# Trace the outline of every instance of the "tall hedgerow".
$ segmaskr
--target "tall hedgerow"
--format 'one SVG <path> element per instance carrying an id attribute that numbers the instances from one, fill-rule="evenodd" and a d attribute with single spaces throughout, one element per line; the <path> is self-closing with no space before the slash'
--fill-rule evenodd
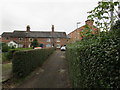
<path id="1" fill-rule="evenodd" d="M 76 88 L 120 88 L 120 50 L 120 38 L 118 33 L 120 32 L 120 23 L 117 22 L 119 22 L 118 20 L 114 26 L 113 26 L 111 31 L 107 32 L 102 32 L 101 31 L 100 36 L 95 36 L 87 38 L 87 37 L 85 38 L 81 41 L 79 41 L 73 44 L 71 44 L 67 46 L 66 57 L 68 61 L 69 65 L 69 71 L 73 87 Z"/>
<path id="2" fill-rule="evenodd" d="M 13 66 L 13 74 L 14 76 L 19 78 L 24 77 L 25 77 L 31 73 L 34 69 L 42 65 L 43 63 L 54 50 L 54 48 L 48 48 L 50 49 L 45 49 L 31 50 L 20 51 L 16 51 L 13 56 L 12 64 Z"/>

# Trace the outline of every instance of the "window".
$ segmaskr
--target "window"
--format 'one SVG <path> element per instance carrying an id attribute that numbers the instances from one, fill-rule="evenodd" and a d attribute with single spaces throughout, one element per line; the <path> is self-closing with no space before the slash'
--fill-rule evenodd
<path id="1" fill-rule="evenodd" d="M 24 38 L 19 38 L 20 41 L 24 40 L 22 39 Z"/>
<path id="2" fill-rule="evenodd" d="M 10 43 L 9 46 L 12 47 L 13 45 L 13 43 Z"/>
<path id="3" fill-rule="evenodd" d="M 60 42 L 60 39 L 58 38 L 57 37 L 56 42 Z"/>
<path id="4" fill-rule="evenodd" d="M 14 45 L 15 48 L 17 48 L 17 45 Z"/>
<path id="5" fill-rule="evenodd" d="M 8 40 L 10 38 L 6 37 L 5 39 Z"/>
<path id="6" fill-rule="evenodd" d="M 34 38 L 29 38 L 29 42 L 30 40 L 32 43 L 33 39 Z"/>
<path id="7" fill-rule="evenodd" d="M 30 49 L 31 45 L 31 44 L 29 44 L 28 46 Z"/>
<path id="8" fill-rule="evenodd" d="M 51 47 L 51 45 L 49 44 L 47 44 L 46 47 Z"/>
<path id="9" fill-rule="evenodd" d="M 47 42 L 50 42 L 52 40 L 49 38 L 48 37 Z"/>
<path id="10" fill-rule="evenodd" d="M 61 46 L 62 45 L 58 44 L 57 43 L 56 48 L 60 48 Z"/>

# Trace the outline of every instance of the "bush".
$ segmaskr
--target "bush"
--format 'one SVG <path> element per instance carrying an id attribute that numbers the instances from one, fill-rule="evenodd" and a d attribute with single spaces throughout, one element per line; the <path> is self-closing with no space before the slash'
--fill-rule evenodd
<path id="1" fill-rule="evenodd" d="M 2 52 L 8 52 L 9 48 L 7 44 L 6 43 L 2 43 Z"/>
<path id="2" fill-rule="evenodd" d="M 22 51 L 17 51 L 14 53 L 13 62 L 12 60 L 13 66 L 13 74 L 14 76 L 19 78 L 24 77 L 28 75 L 30 73 L 36 68 L 42 65 L 43 63 L 47 58 L 54 50 L 54 48 L 50 48 L 48 49 L 41 49 L 37 50 L 39 49 L 34 50 Z"/>
<path id="3" fill-rule="evenodd" d="M 10 60 L 13 58 L 13 54 L 17 51 L 26 50 L 31 50 L 33 48 L 16 48 L 14 49 L 10 49 L 8 52 L 7 58 Z"/>
<path id="4" fill-rule="evenodd" d="M 13 59 L 13 55 L 15 51 L 19 51 L 17 50 L 9 50 L 8 53 L 7 57 L 9 60 Z"/>
<path id="5" fill-rule="evenodd" d="M 102 88 L 120 88 L 120 52 L 120 38 L 115 37 L 110 34 L 111 33 L 107 33 L 101 32 L 103 33 L 100 38 L 99 36 L 98 39 L 93 39 L 83 40 L 79 42 L 73 43 L 75 44 L 68 45 L 66 53 L 66 56 L 69 63 L 69 70 L 72 83 L 73 87 L 76 88 L 97 88 L 95 87 Z"/>

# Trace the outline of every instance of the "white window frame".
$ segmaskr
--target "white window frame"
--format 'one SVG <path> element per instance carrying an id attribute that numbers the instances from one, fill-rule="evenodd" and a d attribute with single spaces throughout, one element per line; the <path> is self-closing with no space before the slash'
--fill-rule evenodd
<path id="1" fill-rule="evenodd" d="M 29 38 L 29 41 L 33 41 L 33 38 Z"/>
<path id="2" fill-rule="evenodd" d="M 48 47 L 48 48 L 53 46 L 51 44 L 47 44 L 46 47 Z"/>
<path id="3" fill-rule="evenodd" d="M 23 39 L 24 38 L 19 38 L 19 41 L 22 41 Z"/>

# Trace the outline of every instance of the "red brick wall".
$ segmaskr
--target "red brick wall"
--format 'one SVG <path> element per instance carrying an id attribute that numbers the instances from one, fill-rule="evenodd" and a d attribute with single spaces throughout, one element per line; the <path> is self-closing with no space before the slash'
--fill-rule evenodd
<path id="1" fill-rule="evenodd" d="M 2 41 L 3 42 L 7 43 L 11 41 L 15 41 L 21 44 L 23 44 L 24 48 L 28 48 L 32 41 L 30 41 L 30 38 L 22 38 L 22 40 L 21 40 L 18 38 L 10 38 L 6 40 L 5 36 L 4 38 L 3 36 Z M 39 45 L 42 44 L 43 44 L 45 48 L 47 44 L 51 44 L 51 47 L 53 43 L 52 42 L 53 39 L 50 38 L 50 41 L 51 42 L 47 42 L 47 41 L 49 38 L 36 38 L 38 41 Z M 67 39 L 63 38 L 59 38 L 60 42 L 56 42 L 57 38 L 54 38 L 54 45 L 57 46 L 55 45 L 60 44 L 62 47 L 62 45 L 66 45 L 67 41 Z M 32 39 L 34 39 L 33 37 Z"/>
<path id="2" fill-rule="evenodd" d="M 79 33 L 84 29 L 86 28 L 83 26 L 79 28 L 68 34 L 70 37 L 69 43 L 73 42 L 77 40 L 81 40 L 82 38 L 81 34 Z M 86 22 L 87 26 L 88 24 L 89 26 L 92 30 L 92 34 L 96 34 L 96 31 L 100 32 L 99 31 L 99 29 L 94 26 L 93 23 L 94 22 Z"/>

